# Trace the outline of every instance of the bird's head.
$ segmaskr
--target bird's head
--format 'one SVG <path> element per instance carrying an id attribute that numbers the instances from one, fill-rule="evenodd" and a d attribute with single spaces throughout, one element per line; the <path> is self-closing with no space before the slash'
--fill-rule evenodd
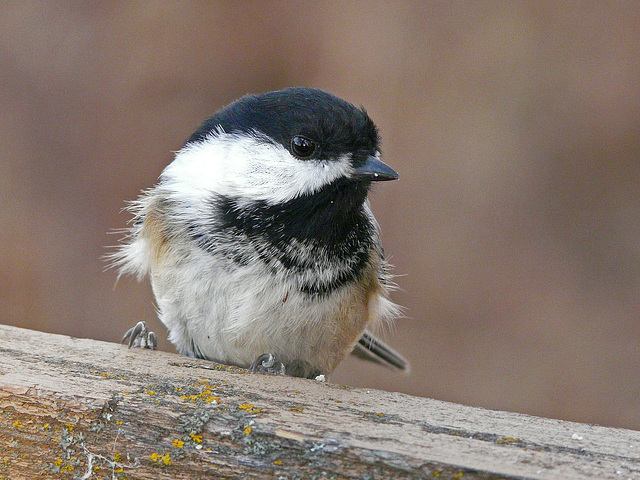
<path id="1" fill-rule="evenodd" d="M 247 95 L 230 104 L 205 121 L 191 136 L 162 175 L 162 183 L 181 193 L 195 197 L 212 193 L 235 199 L 239 204 L 257 202 L 272 205 L 281 204 L 302 196 L 311 196 L 330 185 L 350 186 L 361 193 L 364 198 L 372 181 L 392 180 L 398 178 L 397 173 L 380 160 L 379 137 L 376 126 L 364 110 L 323 91 L 309 88 L 290 88 L 282 90 L 255 95 Z"/>

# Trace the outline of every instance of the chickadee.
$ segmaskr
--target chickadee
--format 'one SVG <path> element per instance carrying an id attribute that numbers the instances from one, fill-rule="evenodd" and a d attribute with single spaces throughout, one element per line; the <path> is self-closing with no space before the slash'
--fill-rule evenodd
<path id="1" fill-rule="evenodd" d="M 288 89 L 243 97 L 208 118 L 193 134 L 162 173 L 157 185 L 143 193 L 128 209 L 135 215 L 129 234 L 112 257 L 121 274 L 149 275 L 161 320 L 169 331 L 169 338 L 182 354 L 260 371 L 312 378 L 330 373 L 349 353 L 403 371 L 408 370 L 408 362 L 369 331 L 398 316 L 400 308 L 389 300 L 390 278 L 377 227 L 366 198 L 372 182 L 398 179 L 397 173 L 380 160 L 378 129 L 364 110 L 323 91 L 307 88 Z M 155 337 L 142 321 L 124 335 L 130 343 L 155 348 Z"/>

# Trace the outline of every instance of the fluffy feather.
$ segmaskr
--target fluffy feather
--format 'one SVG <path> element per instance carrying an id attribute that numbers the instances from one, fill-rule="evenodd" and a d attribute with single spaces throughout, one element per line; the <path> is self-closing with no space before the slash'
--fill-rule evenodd
<path id="1" fill-rule="evenodd" d="M 378 158 L 377 131 L 364 112 L 323 92 L 298 88 L 283 95 L 298 102 L 311 97 L 318 111 L 306 115 L 296 113 L 290 123 L 276 116 L 283 103 L 276 102 L 275 123 L 294 124 L 323 148 L 315 158 L 302 160 L 294 155 L 286 142 L 292 134 L 283 135 L 284 140 L 268 128 L 256 129 L 272 101 L 252 107 L 253 116 L 244 112 L 242 100 L 231 105 L 196 132 L 161 175 L 158 185 L 142 194 L 129 208 L 135 218 L 127 238 L 111 259 L 123 274 L 150 277 L 160 319 L 169 330 L 169 338 L 182 354 L 248 367 L 261 353 L 274 353 L 289 374 L 304 376 L 330 373 L 354 347 L 365 330 L 398 316 L 399 308 L 388 299 L 388 268 L 383 257 L 377 225 L 366 200 L 370 182 L 354 181 L 355 172 L 364 161 L 363 155 Z M 332 108 L 345 117 L 347 134 L 333 126 L 333 120 L 321 118 Z M 359 127 L 366 140 L 349 138 Z M 312 122 L 312 130 L 303 126 Z"/>

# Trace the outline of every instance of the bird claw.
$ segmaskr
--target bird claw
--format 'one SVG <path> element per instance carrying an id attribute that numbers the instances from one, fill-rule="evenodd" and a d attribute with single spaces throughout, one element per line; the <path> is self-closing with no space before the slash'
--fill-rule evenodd
<path id="1" fill-rule="evenodd" d="M 148 329 L 146 322 L 140 321 L 133 327 L 126 331 L 120 343 L 127 341 L 129 348 L 136 347 L 145 348 L 155 350 L 157 349 L 157 335 Z"/>
<path id="2" fill-rule="evenodd" d="M 272 354 L 262 354 L 254 361 L 250 367 L 250 371 L 254 373 L 263 373 L 277 375 L 285 375 L 285 368 L 284 364 L 276 360 L 276 357 Z"/>

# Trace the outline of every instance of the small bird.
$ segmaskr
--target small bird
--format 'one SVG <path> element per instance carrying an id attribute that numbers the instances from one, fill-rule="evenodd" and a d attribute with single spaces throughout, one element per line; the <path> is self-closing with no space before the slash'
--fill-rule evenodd
<path id="1" fill-rule="evenodd" d="M 377 224 L 366 198 L 373 182 L 398 179 L 397 172 L 380 160 L 379 131 L 365 110 L 321 90 L 300 87 L 241 97 L 206 120 L 190 137 L 162 173 L 157 184 L 128 206 L 134 217 L 127 236 L 111 257 L 120 274 L 149 275 L 160 319 L 169 331 L 169 338 L 181 354 L 265 372 L 312 378 L 329 374 L 350 353 L 401 371 L 409 371 L 407 361 L 370 332 L 399 316 L 401 309 L 390 301 L 391 277 L 384 257 Z M 124 334 L 130 345 L 156 348 L 157 338 L 142 321 Z"/>

